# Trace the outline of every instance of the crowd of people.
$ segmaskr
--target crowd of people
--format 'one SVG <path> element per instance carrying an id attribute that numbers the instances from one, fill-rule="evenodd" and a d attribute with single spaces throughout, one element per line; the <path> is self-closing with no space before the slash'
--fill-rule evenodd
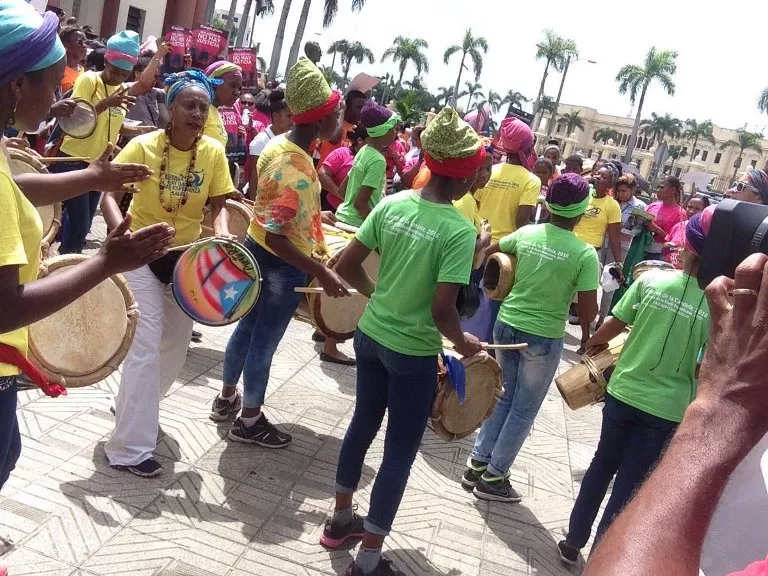
<path id="1" fill-rule="evenodd" d="M 167 289 L 180 252 L 168 250 L 198 240 L 205 209 L 217 236 L 231 238 L 226 198 L 250 200 L 253 217 L 243 244 L 257 262 L 262 276 L 259 301 L 238 323 L 226 347 L 221 391 L 212 400 L 210 419 L 231 423 L 229 440 L 277 450 L 291 445 L 291 435 L 269 421 L 263 410 L 271 362 L 302 297 L 296 290 L 313 278 L 331 298 L 345 298 L 353 288 L 370 299 L 354 337 L 355 359 L 342 354 L 337 341 L 317 332 L 324 361 L 357 366 L 356 404 L 337 459 L 334 509 L 320 540 L 330 550 L 363 540 L 347 576 L 401 574 L 382 553 L 431 412 L 444 338 L 464 357 L 483 353 L 484 343 L 525 344 L 525 348 L 495 352 L 503 374 L 504 393 L 478 433 L 460 483 L 481 499 L 502 504 L 523 500 L 510 481 L 510 472 L 557 372 L 569 320 L 581 326 L 581 353 L 595 355 L 631 327 L 606 392 L 599 443 L 573 507 L 567 537 L 556 546 L 562 561 L 577 564 L 612 480 L 614 486 L 594 537 L 594 565 L 648 562 L 653 554 L 637 543 L 629 560 L 615 557 L 645 509 L 629 500 L 641 485 L 638 501 L 675 470 L 663 465 L 646 481 L 676 431 L 666 460 L 685 461 L 691 437 L 734 393 L 715 371 L 755 364 L 718 331 L 742 329 L 744 314 L 764 315 L 764 256 L 736 281 L 739 297 L 730 311 L 724 281 L 714 284 L 707 298 L 696 280 L 715 209 L 704 194 L 684 197 L 678 178 L 662 176 L 650 205 L 637 197 L 637 178 L 619 160 L 598 160 L 585 172 L 585 159 L 577 154 L 563 159 L 557 141 L 538 147 L 532 130 L 522 119 L 507 117 L 493 138 L 483 138 L 451 108 L 445 108 L 423 126 L 404 126 L 397 113 L 359 91 L 333 91 L 316 65 L 304 56 L 287 72 L 284 86 L 246 93 L 240 67 L 220 59 L 206 68 L 163 74 L 164 42 L 142 45 L 136 32 L 122 31 L 96 47 L 90 31 L 46 13 L 42 18 L 23 0 L 0 0 L 0 119 L 10 145 L 78 160 L 56 163 L 50 174 L 12 175 L 5 152 L 0 157 L 0 484 L 7 481 L 22 448 L 15 412 L 19 375 L 23 372 L 38 384 L 46 380 L 28 361 L 28 325 L 61 309 L 113 274 L 123 272 L 141 312 L 135 336 L 123 364 L 113 429 L 105 449 L 110 466 L 146 478 L 163 473 L 156 457 L 160 402 L 182 369 L 194 326 Z M 42 231 L 35 205 L 64 204 L 60 253 L 81 253 L 99 205 L 110 232 L 94 256 L 60 274 L 37 279 Z M 514 286 L 502 302 L 484 299 L 477 310 L 462 317 L 456 303 L 464 286 L 482 287 L 483 262 L 498 251 L 516 257 Z M 84 139 L 52 133 L 46 146 L 40 126 L 73 113 L 72 97 L 89 101 L 97 116 L 95 131 Z M 383 458 L 371 491 L 367 517 L 360 518 L 353 503 L 367 451 L 388 414 Z M 753 168 L 734 184 L 729 195 L 746 202 L 767 203 L 768 174 Z M 357 230 L 333 269 L 326 266 L 325 226 Z M 249 157 L 234 155 L 223 117 L 235 109 Z M 740 455 L 766 432 L 760 423 L 714 454 Z M 633 281 L 631 270 L 642 260 L 666 260 L 668 269 L 652 269 Z M 381 259 L 375 282 L 362 264 L 374 250 Z M 753 406 L 728 426 L 754 424 Z M 739 403 L 755 396 L 751 380 Z M 588 564 L 587 573 L 610 573 Z M 606 269 L 614 282 L 600 284 Z M 697 389 L 701 361 L 703 396 Z"/>

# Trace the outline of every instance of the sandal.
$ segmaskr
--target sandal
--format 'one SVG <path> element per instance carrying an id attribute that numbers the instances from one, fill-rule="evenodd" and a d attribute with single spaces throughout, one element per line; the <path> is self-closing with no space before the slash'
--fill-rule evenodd
<path id="1" fill-rule="evenodd" d="M 322 362 L 325 362 L 337 364 L 345 366 L 356 366 L 356 360 L 352 358 L 343 359 L 334 357 L 321 351 L 319 357 Z"/>

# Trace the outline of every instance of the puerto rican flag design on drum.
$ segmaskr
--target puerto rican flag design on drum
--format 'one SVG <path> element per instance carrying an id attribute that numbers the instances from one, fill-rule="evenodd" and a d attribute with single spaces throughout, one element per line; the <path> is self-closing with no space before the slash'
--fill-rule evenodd
<path id="1" fill-rule="evenodd" d="M 204 296 L 208 303 L 226 319 L 229 319 L 252 283 L 252 279 L 241 270 L 232 262 L 223 248 L 216 244 L 207 248 L 198 255 L 196 272 Z"/>

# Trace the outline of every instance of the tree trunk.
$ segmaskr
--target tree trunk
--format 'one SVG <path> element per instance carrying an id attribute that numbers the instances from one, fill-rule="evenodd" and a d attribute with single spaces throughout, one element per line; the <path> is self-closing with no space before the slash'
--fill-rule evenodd
<path id="1" fill-rule="evenodd" d="M 304 2 L 293 43 L 290 50 L 288 60 L 286 67 L 286 72 L 291 69 L 298 59 L 299 52 L 308 19 L 309 11 L 311 6 L 312 0 L 304 0 Z"/>
<path id="2" fill-rule="evenodd" d="M 544 72 L 537 97 L 534 103 L 533 112 L 534 120 L 534 124 L 536 124 L 536 119 L 544 92 L 546 80 L 548 75 L 548 68 L 552 60 L 547 59 Z"/>
<path id="3" fill-rule="evenodd" d="M 402 79 L 404 75 L 405 70 L 405 66 L 404 65 L 400 67 L 400 72 L 398 80 L 395 87 L 394 94 L 394 98 L 397 98 L 400 92 L 401 88 Z"/>
<path id="4" fill-rule="evenodd" d="M 205 21 L 204 23 L 209 25 L 213 19 L 215 10 L 215 0 L 207 0 L 207 3 L 205 15 Z"/>
<path id="5" fill-rule="evenodd" d="M 470 92 L 468 96 L 468 104 L 466 109 L 466 113 L 469 113 L 472 105 L 472 101 L 474 94 Z"/>
<path id="6" fill-rule="evenodd" d="M 457 108 L 458 100 L 458 96 L 461 78 L 464 67 L 465 60 L 466 56 L 466 52 L 464 52 L 461 61 L 460 68 L 455 85 L 454 93 L 451 99 L 451 103 L 453 108 Z"/>
<path id="7" fill-rule="evenodd" d="M 335 71 L 335 65 L 337 54 L 335 51 L 333 54 L 332 61 L 331 70 L 334 71 Z"/>
<path id="8" fill-rule="evenodd" d="M 692 161 L 695 161 L 696 157 L 695 152 L 699 137 L 696 135 L 694 139 L 690 156 Z"/>
<path id="9" fill-rule="evenodd" d="M 551 138 L 554 128 L 554 121 L 557 116 L 558 109 L 562 94 L 564 85 L 569 68 L 570 62 L 570 55 L 567 60 L 563 71 L 560 85 L 557 97 L 554 106 L 552 113 L 552 121 L 548 122 L 547 137 L 547 141 Z"/>
<path id="10" fill-rule="evenodd" d="M 344 73 L 342 82 L 343 86 L 339 88 L 343 89 L 342 90 L 346 88 L 347 80 L 348 82 L 349 71 L 351 67 L 352 59 L 350 58 L 346 61 L 342 57 L 343 73 Z"/>
<path id="11" fill-rule="evenodd" d="M 234 17 L 236 10 L 237 4 L 237 0 L 231 0 L 230 8 L 228 14 L 227 24 L 228 36 L 228 42 L 230 42 L 232 34 L 234 30 Z"/>
<path id="12" fill-rule="evenodd" d="M 657 174 L 660 167 L 660 162 L 656 162 L 654 159 L 651 170 L 651 175 Z M 659 141 L 660 147 L 664 140 L 665 132 L 661 132 L 654 135 L 653 137 Z"/>
<path id="13" fill-rule="evenodd" d="M 732 182 L 735 182 L 736 180 L 737 175 L 743 161 L 743 153 L 744 149 L 742 148 L 740 151 L 739 155 L 736 162 L 735 163 L 734 170 L 732 178 Z"/>
<path id="14" fill-rule="evenodd" d="M 268 73 L 269 78 L 274 80 L 276 76 L 280 62 L 283 43 L 285 36 L 285 30 L 292 2 L 292 0 L 284 0 L 278 27 L 276 34 L 270 61 L 270 65 Z"/>
<path id="15" fill-rule="evenodd" d="M 646 83 L 643 87 L 638 104 L 638 108 L 636 117 L 632 132 L 628 143 L 624 161 L 628 165 L 631 161 L 633 152 L 635 148 L 641 120 L 642 111 L 646 94 L 648 83 Z"/>
<path id="16" fill-rule="evenodd" d="M 253 0 L 245 0 L 244 11 L 239 23 L 239 26 L 235 43 L 235 46 L 243 46 L 244 39 L 248 23 L 252 1 Z"/>

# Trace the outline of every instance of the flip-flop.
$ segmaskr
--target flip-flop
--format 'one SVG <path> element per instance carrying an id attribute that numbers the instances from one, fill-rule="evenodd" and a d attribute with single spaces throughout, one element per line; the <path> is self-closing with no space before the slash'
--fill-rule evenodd
<path id="1" fill-rule="evenodd" d="M 315 342 L 317 342 L 321 343 L 326 341 L 326 336 L 321 333 L 317 331 L 316 331 L 312 333 L 311 339 Z"/>
<path id="2" fill-rule="evenodd" d="M 328 354 L 321 352 L 319 356 L 321 361 L 324 362 L 332 363 L 347 366 L 356 366 L 356 360 L 352 358 L 346 359 L 346 360 L 333 357 Z"/>

